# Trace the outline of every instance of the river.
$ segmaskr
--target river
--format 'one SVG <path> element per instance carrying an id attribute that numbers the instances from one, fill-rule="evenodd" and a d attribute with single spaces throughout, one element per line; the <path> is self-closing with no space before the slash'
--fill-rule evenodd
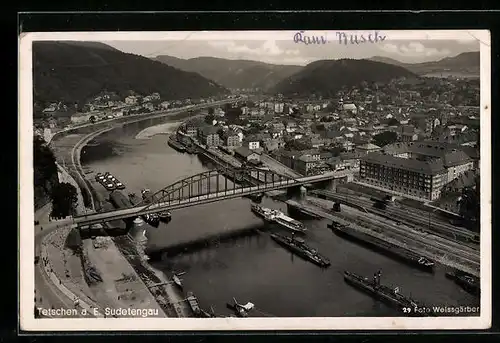
<path id="1" fill-rule="evenodd" d="M 309 220 L 304 222 L 308 229 L 306 241 L 330 259 L 332 265 L 327 269 L 322 269 L 293 255 L 273 242 L 266 233 L 235 239 L 221 244 L 152 263 L 153 267 L 162 272 L 184 271 L 182 278 L 186 291 L 194 291 L 204 309 L 212 306 L 217 314 L 227 315 L 231 313 L 225 306 L 234 297 L 241 303 L 253 302 L 256 307 L 255 316 L 301 317 L 370 316 L 397 316 L 401 314 L 346 284 L 343 280 L 342 271 L 347 270 L 369 277 L 381 269 L 383 283 L 399 286 L 400 292 L 432 306 L 479 306 L 479 300 L 461 289 L 451 281 L 445 278 L 444 269 L 438 266 L 434 274 L 423 272 L 336 236 L 326 227 L 327 222 L 323 220 Z M 163 118 L 123 125 L 98 137 L 82 150 L 81 159 L 83 167 L 96 172 L 111 172 L 127 186 L 125 193 L 133 192 L 139 194 L 141 189 L 146 188 L 156 191 L 185 177 L 208 170 L 211 166 L 193 155 L 178 153 L 166 144 L 167 135 L 159 134 L 147 139 L 135 139 L 138 133 L 150 126 L 171 123 L 170 129 L 175 129 L 178 124 L 169 119 Z M 146 232 L 147 241 L 142 242 L 150 249 L 160 249 L 182 241 L 193 239 L 223 230 L 263 226 L 263 222 L 250 211 L 250 199 L 240 198 L 172 211 L 172 222 L 161 225 L 156 229 L 149 227 Z M 263 206 L 286 210 L 286 205 L 264 197 Z M 170 127 L 163 125 L 162 129 Z"/>

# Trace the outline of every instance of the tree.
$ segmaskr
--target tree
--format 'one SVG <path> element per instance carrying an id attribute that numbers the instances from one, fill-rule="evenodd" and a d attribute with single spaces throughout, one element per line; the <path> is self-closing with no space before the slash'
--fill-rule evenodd
<path id="1" fill-rule="evenodd" d="M 35 188 L 41 189 L 45 192 L 48 193 L 52 187 L 56 183 L 57 175 L 57 171 L 56 160 L 54 155 L 52 151 L 46 144 L 46 143 L 40 136 L 36 135 L 33 142 L 34 149 L 33 154 L 34 162 L 34 184 Z"/>
<path id="2" fill-rule="evenodd" d="M 91 123 L 95 123 L 97 119 L 94 115 L 93 115 L 89 117 L 89 120 Z"/>
<path id="3" fill-rule="evenodd" d="M 298 140 L 290 140 L 285 143 L 285 149 L 291 151 L 295 150 L 298 151 L 307 150 L 312 148 L 312 144 L 309 141 L 302 139 Z"/>
<path id="4" fill-rule="evenodd" d="M 213 121 L 215 118 L 216 117 L 212 114 L 207 114 L 204 118 L 205 123 L 212 125 Z"/>
<path id="5" fill-rule="evenodd" d="M 225 118 L 227 123 L 230 124 L 241 125 L 242 121 L 240 118 L 241 114 L 242 116 L 242 112 L 241 108 L 233 108 L 229 106 L 225 111 Z"/>
<path id="6" fill-rule="evenodd" d="M 388 120 L 387 124 L 390 126 L 392 126 L 399 125 L 399 121 L 397 119 L 393 118 L 392 118 Z"/>
<path id="7" fill-rule="evenodd" d="M 341 146 L 335 146 L 330 149 L 329 150 L 332 155 L 332 157 L 335 157 L 340 156 L 341 153 L 345 151 L 344 150 Z"/>
<path id="8" fill-rule="evenodd" d="M 472 221 L 478 221 L 480 217 L 480 180 L 478 176 L 475 181 L 475 187 L 469 188 L 465 188 L 462 190 L 461 199 L 459 205 L 459 214 L 465 219 Z"/>
<path id="9" fill-rule="evenodd" d="M 73 251 L 73 253 L 77 254 L 81 252 L 82 244 L 82 240 L 79 229 L 72 229 L 68 234 L 66 238 L 65 245 L 67 247 Z"/>
<path id="10" fill-rule="evenodd" d="M 324 124 L 318 124 L 314 125 L 314 128 L 315 132 L 321 132 L 326 131 L 326 128 Z"/>
<path id="11" fill-rule="evenodd" d="M 72 214 L 76 205 L 77 201 L 77 192 L 76 188 L 72 185 L 68 183 L 60 183 L 53 188 L 51 193 L 52 205 L 52 211 L 51 216 L 57 218 L 63 218 L 67 216 Z"/>
<path id="12" fill-rule="evenodd" d="M 391 144 L 397 141 L 397 133 L 395 132 L 389 131 L 385 131 L 383 132 L 378 134 L 373 137 L 374 143 L 379 146 L 382 147 L 386 145 Z"/>
<path id="13" fill-rule="evenodd" d="M 260 124 L 256 123 L 251 123 L 250 129 L 249 127 L 247 134 L 256 134 L 260 132 L 260 131 L 264 129 L 264 126 Z"/>
<path id="14" fill-rule="evenodd" d="M 214 114 L 214 110 L 213 107 L 209 107 L 208 110 L 208 115 L 213 115 Z"/>

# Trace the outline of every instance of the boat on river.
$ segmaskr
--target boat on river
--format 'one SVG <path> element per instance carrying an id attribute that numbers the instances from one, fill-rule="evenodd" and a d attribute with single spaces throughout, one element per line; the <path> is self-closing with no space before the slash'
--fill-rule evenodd
<path id="1" fill-rule="evenodd" d="M 186 152 L 186 150 L 185 146 L 180 143 L 174 136 L 171 136 L 168 141 L 168 145 L 174 149 L 179 152 Z"/>
<path id="2" fill-rule="evenodd" d="M 158 227 L 160 223 L 160 219 L 158 215 L 154 213 L 150 214 L 148 214 L 142 215 L 143 220 L 148 224 L 156 228 L 158 228 Z"/>
<path id="3" fill-rule="evenodd" d="M 229 309 L 233 310 L 238 317 L 247 317 L 249 312 L 253 310 L 255 306 L 252 302 L 247 302 L 247 304 L 243 305 L 244 304 L 239 304 L 235 298 L 233 296 L 233 302 L 232 304 L 228 303 L 227 306 Z"/>
<path id="4" fill-rule="evenodd" d="M 165 212 L 161 212 L 158 214 L 160 221 L 167 223 L 171 220 L 171 212 L 169 211 L 163 211 Z"/>
<path id="5" fill-rule="evenodd" d="M 333 221 L 332 223 L 327 225 L 336 235 L 340 236 L 363 245 L 371 249 L 399 260 L 407 264 L 428 272 L 433 272 L 435 264 L 432 260 L 425 256 L 421 255 L 401 246 L 397 246 L 382 239 L 348 226 Z"/>
<path id="6" fill-rule="evenodd" d="M 295 237 L 292 233 L 292 236 L 290 237 L 277 234 L 270 234 L 271 238 L 279 244 L 295 254 L 321 267 L 329 267 L 331 263 L 330 263 L 329 259 L 322 255 L 315 249 L 307 245 L 303 239 L 299 237 Z"/>
<path id="7" fill-rule="evenodd" d="M 452 280 L 463 289 L 469 293 L 473 295 L 480 296 L 480 279 L 474 276 L 467 273 L 456 270 L 452 272 L 446 272 L 446 277 Z"/>
<path id="8" fill-rule="evenodd" d="M 187 297 L 186 300 L 188 303 L 193 313 L 196 317 L 200 316 L 202 311 L 200 306 L 197 298 L 194 294 L 194 293 L 190 291 L 190 292 L 187 293 Z"/>
<path id="9" fill-rule="evenodd" d="M 380 283 L 381 275 L 380 271 L 374 274 L 373 279 L 366 278 L 348 271 L 344 271 L 344 281 L 348 284 L 363 291 L 369 295 L 389 305 L 399 309 L 402 314 L 409 316 L 431 316 L 435 315 L 432 311 L 431 307 L 425 306 L 410 297 L 400 293 L 399 287 L 390 287 Z"/>
<path id="10" fill-rule="evenodd" d="M 182 289 L 183 287 L 182 283 L 182 279 L 179 277 L 185 274 L 185 272 L 180 272 L 182 273 L 174 273 L 172 279 L 173 283 L 177 286 Z"/>
<path id="11" fill-rule="evenodd" d="M 269 223 L 275 223 L 281 227 L 297 233 L 303 233 L 307 231 L 304 225 L 300 222 L 286 215 L 282 212 L 278 210 L 266 208 L 256 204 L 252 204 L 251 207 L 252 212 L 253 212 L 262 218 Z"/>

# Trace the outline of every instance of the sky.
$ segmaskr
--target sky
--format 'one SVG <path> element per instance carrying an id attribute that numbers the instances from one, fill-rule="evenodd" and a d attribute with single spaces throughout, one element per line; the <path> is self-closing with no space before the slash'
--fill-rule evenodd
<path id="1" fill-rule="evenodd" d="M 486 44 L 486 40 L 475 31 L 413 31 L 302 31 L 300 37 L 296 31 L 218 32 L 169 32 L 162 35 L 154 34 L 150 36 L 142 34 L 142 39 L 138 40 L 135 36 L 127 41 L 127 36 L 120 36 L 118 40 L 99 40 L 124 52 L 150 57 L 161 55 L 167 55 L 185 59 L 195 57 L 206 56 L 230 59 L 245 59 L 277 64 L 305 65 L 316 60 L 347 58 L 366 58 L 377 56 L 389 57 L 407 63 L 415 63 L 433 61 L 471 51 L 479 51 L 481 44 Z M 322 37 L 327 40 L 327 44 L 304 44 L 302 40 L 306 37 Z M 351 44 L 349 38 L 356 35 L 361 42 L 361 34 L 367 40 L 363 43 Z M 346 45 L 344 37 L 349 41 Z M 369 36 L 373 42 L 368 41 Z"/>

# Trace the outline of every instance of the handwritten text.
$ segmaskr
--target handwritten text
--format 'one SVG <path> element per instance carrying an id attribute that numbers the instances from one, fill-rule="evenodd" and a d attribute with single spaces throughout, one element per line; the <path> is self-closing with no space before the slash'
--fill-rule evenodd
<path id="1" fill-rule="evenodd" d="M 317 44 L 321 45 L 333 42 L 342 45 L 355 44 L 357 45 L 367 43 L 376 43 L 384 41 L 388 37 L 378 32 L 380 31 L 376 31 L 366 34 L 354 34 L 346 32 L 340 32 L 342 31 L 335 32 L 335 39 L 332 41 L 328 40 L 327 35 L 307 35 L 304 30 L 299 32 L 295 33 L 293 37 L 293 41 L 298 44 L 303 44 L 308 45 L 313 44 Z"/>

